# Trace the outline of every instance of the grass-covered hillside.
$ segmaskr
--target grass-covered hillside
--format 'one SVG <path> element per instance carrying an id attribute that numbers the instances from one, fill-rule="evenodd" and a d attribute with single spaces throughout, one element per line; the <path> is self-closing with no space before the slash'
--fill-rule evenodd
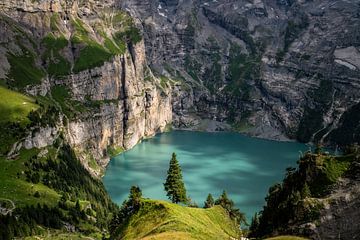
<path id="1" fill-rule="evenodd" d="M 107 234 L 107 226 L 117 208 L 107 194 L 101 181 L 93 177 L 82 165 L 64 138 L 61 127 L 59 127 L 57 138 L 53 145 L 40 148 L 26 149 L 22 143 L 26 137 L 37 131 L 41 126 L 55 126 L 62 112 L 57 102 L 56 94 L 44 96 L 32 96 L 0 86 L 0 224 L 0 239 L 22 238 L 31 235 L 38 235 L 50 239 L 64 239 L 62 233 L 71 230 L 79 233 L 68 239 L 81 239 L 81 236 L 91 236 L 95 239 L 100 239 Z"/>
<path id="2" fill-rule="evenodd" d="M 30 112 L 37 109 L 39 106 L 36 104 L 34 99 L 17 92 L 10 90 L 0 86 L 0 94 L 1 98 L 0 105 L 0 123 L 11 122 L 18 122 L 22 124 L 28 123 L 29 121 L 27 117 Z"/>
<path id="3" fill-rule="evenodd" d="M 127 223 L 121 228 L 117 229 L 117 233 L 114 238 L 117 239 L 147 239 L 145 240 L 156 239 L 160 240 L 165 239 L 185 239 L 183 240 L 200 239 L 208 240 L 215 239 L 240 239 L 240 233 L 238 228 L 230 218 L 228 213 L 220 206 L 217 205 L 211 208 L 206 209 L 186 207 L 164 201 L 152 200 L 142 200 L 140 208 L 137 213 L 130 217 Z"/>

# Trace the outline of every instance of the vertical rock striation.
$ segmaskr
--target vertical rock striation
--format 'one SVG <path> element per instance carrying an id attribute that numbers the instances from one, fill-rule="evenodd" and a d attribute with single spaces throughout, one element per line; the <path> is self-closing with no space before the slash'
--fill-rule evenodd
<path id="1" fill-rule="evenodd" d="M 34 66 L 44 73 L 39 82 L 28 85 L 25 89 L 21 90 L 17 82 L 23 79 L 12 79 L 10 75 L 13 65 L 6 67 L 9 63 L 3 65 L 2 70 L 9 86 L 21 91 L 26 91 L 33 95 L 42 95 L 55 103 L 62 113 L 59 121 L 55 123 L 55 129 L 44 126 L 33 130 L 23 143 L 26 148 L 41 147 L 52 144 L 61 131 L 88 170 L 96 175 L 101 175 L 102 171 L 109 161 L 109 149 L 128 149 L 132 147 L 144 138 L 152 136 L 156 133 L 164 130 L 172 120 L 172 111 L 170 87 L 161 87 L 159 79 L 154 76 L 147 66 L 144 44 L 141 40 L 134 41 L 125 38 L 121 41 L 115 38 L 128 28 L 132 31 L 132 26 L 122 19 L 130 18 L 122 11 L 116 7 L 114 1 L 64 1 L 60 0 L 48 1 L 15 1 L 7 0 L 0 3 L 1 17 L 1 31 L 5 34 L 0 41 L 4 44 L 0 47 L 6 58 L 1 61 L 6 63 L 10 56 L 22 56 L 30 51 L 34 61 Z M 88 61 L 95 61 L 105 55 L 104 61 L 84 67 L 79 64 L 89 56 L 85 54 L 93 54 Z M 49 71 L 54 64 L 57 69 L 65 67 L 69 62 L 69 68 L 65 74 L 56 75 Z M 63 38 L 67 43 L 58 49 L 56 44 L 60 44 Z M 100 168 L 91 165 L 95 159 Z M 152 76 L 145 80 L 144 72 Z M 50 53 L 49 61 L 45 58 Z M 114 22 L 118 17 L 120 23 Z M 60 61 L 60 65 L 55 64 Z"/>
<path id="2" fill-rule="evenodd" d="M 177 125 L 188 125 L 199 117 L 231 122 L 239 130 L 255 136 L 277 139 L 291 138 L 305 142 L 312 141 L 341 144 L 345 141 L 338 141 L 338 134 L 332 134 L 337 128 L 352 125 L 349 121 L 340 120 L 342 114 L 358 103 L 359 59 L 359 3 L 355 1 L 272 1 L 261 0 L 251 1 L 242 0 L 220 1 L 157 1 L 124 0 L 119 2 L 141 21 L 145 36 L 146 54 L 152 67 L 160 72 L 182 79 L 190 86 L 193 97 L 177 99 L 177 96 L 187 95 L 188 90 L 181 94 L 175 92 L 174 118 Z M 179 102 L 188 101 L 186 108 L 179 108 Z"/>

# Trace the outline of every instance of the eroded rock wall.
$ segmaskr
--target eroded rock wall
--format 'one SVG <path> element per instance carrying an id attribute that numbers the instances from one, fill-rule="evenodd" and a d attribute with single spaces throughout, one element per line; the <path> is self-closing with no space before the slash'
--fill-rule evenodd
<path id="1" fill-rule="evenodd" d="M 189 94 L 175 92 L 174 118 L 178 125 L 190 125 L 192 115 L 216 120 L 233 122 L 237 129 L 255 136 L 277 139 L 291 138 L 306 142 L 317 141 L 340 143 L 330 133 L 343 124 L 340 120 L 343 113 L 359 102 L 359 69 L 358 65 L 359 49 L 359 1 L 270 1 L 264 0 L 248 1 L 242 0 L 220 1 L 159 1 L 124 0 L 118 2 L 134 16 L 140 19 L 145 35 L 145 43 L 147 56 L 152 67 L 160 72 L 177 78 L 182 77 L 192 89 L 192 97 L 179 100 L 176 96 Z M 181 103 L 191 107 L 179 108 Z"/>
<path id="2" fill-rule="evenodd" d="M 2 71 L 4 76 L 9 76 L 11 67 L 7 60 L 10 54 L 23 56 L 25 48 L 34 53 L 34 65 L 44 73 L 39 83 L 29 85 L 24 90 L 14 88 L 20 91 L 25 91 L 33 95 L 40 95 L 45 97 L 50 101 L 54 101 L 62 113 L 55 128 L 46 126 L 35 128 L 31 134 L 25 139 L 24 146 L 28 148 L 36 147 L 40 148 L 53 144 L 55 139 L 62 132 L 89 171 L 96 175 L 101 175 L 102 171 L 109 161 L 109 148 L 120 149 L 130 149 L 141 140 L 165 129 L 172 120 L 172 111 L 170 87 L 160 87 L 160 80 L 153 76 L 148 80 L 144 80 L 144 71 L 151 72 L 148 68 L 143 40 L 133 43 L 128 40 L 124 41 L 124 52 L 114 54 L 102 63 L 79 71 L 75 70 L 76 64 L 83 49 L 89 46 L 103 46 L 109 38 L 103 36 L 114 36 L 123 26 L 116 26 L 110 19 L 121 11 L 115 6 L 113 1 L 32 1 L 1 1 L 0 6 L 3 26 L 0 28 L 5 35 L 2 40 L 4 44 L 1 48 L 3 60 Z M 53 76 L 47 72 L 47 64 L 42 56 L 47 53 L 43 43 L 49 34 L 55 39 L 62 37 L 68 41 L 67 45 L 60 50 L 60 54 L 70 65 L 69 73 L 61 76 Z M 65 114 L 64 106 L 76 105 L 81 109 L 75 114 Z M 68 97 L 59 101 L 54 94 L 55 87 L 59 89 L 60 93 Z M 75 42 L 73 39 L 78 36 L 80 31 L 80 38 L 84 40 L 84 44 Z M 90 166 L 92 159 L 96 161 L 100 168 Z M 51 50 L 54 59 L 55 52 Z M 58 17 L 55 23 L 54 16 Z M 72 22 L 80 22 L 76 25 Z"/>

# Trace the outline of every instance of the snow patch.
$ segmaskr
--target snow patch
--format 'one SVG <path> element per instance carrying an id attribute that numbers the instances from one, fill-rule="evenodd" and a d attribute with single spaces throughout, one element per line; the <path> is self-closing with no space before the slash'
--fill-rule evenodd
<path id="1" fill-rule="evenodd" d="M 340 59 L 335 59 L 335 62 L 346 67 L 347 67 L 352 70 L 356 70 L 357 68 L 353 65 L 347 62 Z"/>

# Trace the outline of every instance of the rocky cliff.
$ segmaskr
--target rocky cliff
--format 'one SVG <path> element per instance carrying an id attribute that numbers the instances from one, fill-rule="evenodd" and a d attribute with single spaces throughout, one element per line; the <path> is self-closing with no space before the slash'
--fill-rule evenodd
<path id="1" fill-rule="evenodd" d="M 13 151 L 23 146 L 28 149 L 35 147 L 39 148 L 51 145 L 59 134 L 63 134 L 88 170 L 98 175 L 108 162 L 109 153 L 131 148 L 142 139 L 165 129 L 166 125 L 171 123 L 172 115 L 171 96 L 168 85 L 161 85 L 160 80 L 154 76 L 147 66 L 144 43 L 131 17 L 117 7 L 114 1 L 65 1 L 61 0 L 47 1 L 9 1 L 0 2 L 1 59 L 0 74 L 3 84 L 12 89 L 25 92 L 37 97 L 37 103 L 44 105 L 54 105 L 61 114 L 57 121 L 47 122 L 41 126 L 33 127 L 26 139 L 17 144 Z"/>
<path id="2" fill-rule="evenodd" d="M 160 0 L 152 1 L 124 0 L 94 1 L 57 0 L 49 1 L 16 1 L 7 0 L 0 3 L 1 15 L 0 79 L 9 88 L 46 98 L 37 100 L 45 105 L 51 102 L 63 114 L 54 126 L 45 126 L 34 128 L 23 144 L 28 148 L 49 145 L 61 131 L 74 148 L 87 167 L 93 157 L 102 168 L 107 164 L 109 152 L 130 148 L 143 138 L 162 130 L 171 122 L 178 128 L 221 130 L 230 128 L 256 136 L 278 140 L 297 139 L 304 142 L 315 141 L 337 144 L 347 144 L 359 140 L 360 132 L 356 131 L 360 120 L 358 108 L 359 55 L 359 3 L 355 1 L 247 1 L 243 0 L 221 1 L 172 1 Z M 20 149 L 19 143 L 12 150 Z"/>
<path id="3" fill-rule="evenodd" d="M 360 7 L 358 1 L 320 1 L 284 0 L 270 1 L 266 0 L 194 1 L 187 0 L 179 1 L 155 0 L 156 1 L 124 0 L 119 3 L 141 22 L 145 36 L 146 53 L 152 68 L 163 74 L 184 80 L 192 88 L 174 106 L 174 125 L 187 125 L 198 117 L 231 122 L 236 129 L 261 137 L 280 139 L 295 138 L 301 141 L 319 141 L 343 144 L 345 140 L 340 140 L 336 128 L 353 128 L 359 124 L 358 117 L 355 124 L 343 116 L 358 102 L 359 60 L 359 15 Z M 348 134 L 347 139 L 352 142 L 359 137 Z"/>

